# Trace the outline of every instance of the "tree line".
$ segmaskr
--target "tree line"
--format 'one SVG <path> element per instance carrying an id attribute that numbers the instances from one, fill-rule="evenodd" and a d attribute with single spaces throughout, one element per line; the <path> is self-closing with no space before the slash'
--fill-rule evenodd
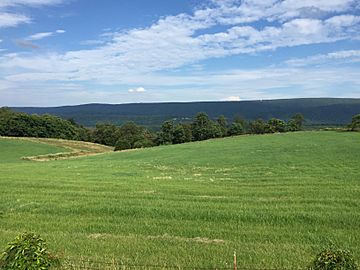
<path id="1" fill-rule="evenodd" d="M 74 140 L 91 141 L 91 132 L 87 129 L 77 124 L 72 120 L 66 120 L 59 117 L 47 114 L 39 116 L 35 114 L 31 115 L 24 113 L 15 112 L 5 107 L 0 109 L 0 136 L 29 137 L 56 138 Z"/>
<path id="2" fill-rule="evenodd" d="M 202 112 L 198 113 L 191 121 L 184 123 L 179 123 L 173 120 L 168 120 L 163 122 L 158 132 L 152 132 L 147 129 L 132 122 L 128 122 L 120 126 L 109 123 L 98 123 L 95 128 L 89 129 L 77 124 L 71 119 L 63 119 L 59 117 L 47 114 L 43 115 L 29 114 L 11 111 L 13 110 L 5 107 L 0 109 L 0 136 L 59 138 L 71 140 L 77 140 L 93 142 L 111 146 L 114 146 L 116 150 L 150 147 L 158 145 L 176 144 L 244 134 L 259 134 L 279 132 L 296 131 L 301 130 L 304 122 L 304 117 L 300 114 L 296 114 L 287 122 L 279 119 L 273 118 L 266 122 L 261 119 L 250 122 L 245 120 L 240 117 L 235 117 L 231 123 L 222 115 L 214 120 L 210 119 L 206 113 Z"/>
<path id="3" fill-rule="evenodd" d="M 7 108 L 0 108 L 0 136 L 31 137 L 62 138 L 62 139 L 88 141 L 115 147 L 116 151 L 120 150 L 150 147 L 159 145 L 178 144 L 189 142 L 247 134 L 257 134 L 291 132 L 302 130 L 305 120 L 302 114 L 297 113 L 287 121 L 275 118 L 266 121 L 262 119 L 258 119 L 253 121 L 247 121 L 241 117 L 237 116 L 230 122 L 222 115 L 215 119 L 210 119 L 206 113 L 202 112 L 196 114 L 192 120 L 184 123 L 173 120 L 168 120 L 163 122 L 158 132 L 152 132 L 147 129 L 132 122 L 128 122 L 120 126 L 109 123 L 98 123 L 95 128 L 89 129 L 77 124 L 71 119 L 66 120 L 59 117 L 47 114 L 43 115 L 29 115 L 25 113 L 15 112 Z M 360 130 L 360 115 L 355 115 L 352 120 L 352 123 L 348 126 L 349 130 Z"/>
<path id="4" fill-rule="evenodd" d="M 235 117 L 233 121 L 229 123 L 226 118 L 222 115 L 215 120 L 210 119 L 206 113 L 200 112 L 195 116 L 191 122 L 179 123 L 173 120 L 167 120 L 162 123 L 160 131 L 153 133 L 143 127 L 139 126 L 132 122 L 125 123 L 121 126 L 117 126 L 109 123 L 103 123 L 97 124 L 93 134 L 94 142 L 115 147 L 115 151 L 128 149 L 150 147 L 160 145 L 179 144 L 189 142 L 206 140 L 213 138 L 219 138 L 247 134 L 259 134 L 296 131 L 302 130 L 305 119 L 301 114 L 296 114 L 287 122 L 279 119 L 273 118 L 266 122 L 260 119 L 250 122 L 245 120 L 240 117 Z"/>

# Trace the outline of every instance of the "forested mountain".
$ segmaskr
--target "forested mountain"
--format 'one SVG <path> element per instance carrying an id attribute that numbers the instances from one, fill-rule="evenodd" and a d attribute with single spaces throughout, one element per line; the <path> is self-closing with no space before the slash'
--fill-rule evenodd
<path id="1" fill-rule="evenodd" d="M 59 116 L 63 118 L 75 120 L 76 123 L 90 127 L 94 126 L 99 122 L 110 122 L 116 124 L 122 124 L 128 121 L 132 121 L 151 129 L 156 129 L 160 127 L 163 122 L 168 119 L 175 119 L 183 122 L 192 117 L 199 112 L 204 112 L 208 114 L 211 119 L 223 115 L 230 120 L 235 116 L 239 116 L 247 120 L 254 120 L 258 118 L 262 118 L 268 120 L 273 117 L 286 120 L 290 119 L 294 114 L 299 113 L 303 114 L 306 120 L 306 125 L 342 125 L 350 123 L 353 115 L 360 113 L 360 99 L 318 98 L 313 99 L 293 99 L 253 101 L 225 102 L 200 102 L 178 103 L 144 103 L 122 104 L 89 104 L 73 106 L 51 107 L 46 108 L 32 107 L 21 107 L 11 108 L 14 110 L 24 112 L 31 114 L 50 114 Z"/>

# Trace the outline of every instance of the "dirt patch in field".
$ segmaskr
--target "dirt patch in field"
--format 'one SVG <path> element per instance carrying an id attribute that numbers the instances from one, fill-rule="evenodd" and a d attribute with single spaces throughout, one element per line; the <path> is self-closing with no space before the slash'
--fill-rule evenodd
<path id="1" fill-rule="evenodd" d="M 96 240 L 104 240 L 110 238 L 115 238 L 113 237 L 120 239 L 124 238 L 127 239 L 133 239 L 164 240 L 173 241 L 186 242 L 190 242 L 206 244 L 224 244 L 226 241 L 222 239 L 212 239 L 205 237 L 195 237 L 191 238 L 176 236 L 171 235 L 167 234 L 161 235 L 147 235 L 149 236 L 130 234 L 132 235 L 116 235 L 105 233 L 93 233 L 87 235 L 88 240 L 89 239 Z"/>
<path id="2" fill-rule="evenodd" d="M 104 239 L 111 236 L 110 234 L 102 233 L 92 233 L 94 234 L 89 234 L 87 237 L 90 239 Z"/>
<path id="3" fill-rule="evenodd" d="M 196 196 L 199 198 L 214 199 L 223 199 L 227 197 L 223 196 L 219 196 L 205 195 Z"/>
<path id="4" fill-rule="evenodd" d="M 172 176 L 160 176 L 156 177 L 153 177 L 153 180 L 171 180 L 172 178 Z"/>
<path id="5" fill-rule="evenodd" d="M 96 153 L 84 152 L 80 151 L 78 152 L 72 152 L 58 153 L 54 154 L 42 155 L 26 157 L 22 157 L 23 160 L 37 161 L 42 162 L 53 160 L 62 160 L 67 159 L 80 157 L 85 156 L 98 155 L 101 153 Z"/>
<path id="6" fill-rule="evenodd" d="M 225 240 L 219 239 L 212 239 L 204 237 L 199 237 L 189 238 L 177 236 L 173 236 L 166 234 L 162 235 L 154 236 L 149 236 L 146 238 L 151 239 L 160 239 L 173 240 L 187 242 L 195 242 L 209 244 L 221 244 L 225 243 Z"/>
<path id="7" fill-rule="evenodd" d="M 27 140 L 32 142 L 41 143 L 45 144 L 64 148 L 69 149 L 69 152 L 64 152 L 52 154 L 33 156 L 25 157 L 21 158 L 25 160 L 36 161 L 42 161 L 59 160 L 95 155 L 111 152 L 113 151 L 113 147 L 87 142 L 79 141 L 75 141 L 58 139 L 40 138 L 16 138 L 18 139 Z"/>

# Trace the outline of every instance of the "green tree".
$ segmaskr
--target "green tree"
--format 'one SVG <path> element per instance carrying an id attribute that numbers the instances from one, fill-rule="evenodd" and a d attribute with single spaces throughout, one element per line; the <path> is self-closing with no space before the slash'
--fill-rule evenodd
<path id="1" fill-rule="evenodd" d="M 123 150 L 126 149 L 141 148 L 154 146 L 154 137 L 152 133 L 143 127 L 139 126 L 132 122 L 128 122 L 124 124 L 119 128 L 118 137 L 115 147 L 115 151 Z"/>
<path id="2" fill-rule="evenodd" d="M 201 112 L 196 115 L 194 120 L 192 124 L 192 131 L 193 139 L 196 141 L 206 140 L 207 139 L 219 137 L 221 136 L 221 129 L 219 125 L 211 120 L 209 118 L 207 114 L 203 112 Z"/>
<path id="3" fill-rule="evenodd" d="M 119 138 L 116 143 L 115 146 L 114 151 L 119 151 L 129 149 L 133 148 L 131 146 L 131 145 L 128 140 L 121 138 Z"/>
<path id="4" fill-rule="evenodd" d="M 141 139 L 136 141 L 134 144 L 132 148 L 145 148 L 152 147 L 154 146 L 154 142 L 151 140 L 144 137 L 144 138 Z"/>
<path id="5" fill-rule="evenodd" d="M 224 115 L 220 115 L 217 119 L 218 120 L 216 120 L 220 128 L 221 133 L 221 137 L 225 137 L 227 135 L 228 131 L 228 124 L 227 120 Z"/>
<path id="6" fill-rule="evenodd" d="M 192 125 L 188 123 L 181 123 L 182 126 L 184 130 L 185 134 L 185 142 L 191 142 L 193 140 L 192 131 Z"/>
<path id="7" fill-rule="evenodd" d="M 275 118 L 271 118 L 268 122 L 266 127 L 267 131 L 267 133 L 284 132 L 286 131 L 286 123 L 282 120 Z"/>
<path id="8" fill-rule="evenodd" d="M 250 123 L 249 133 L 250 132 L 252 134 L 262 134 L 266 133 L 266 128 L 267 124 L 265 123 L 263 119 L 258 119 Z"/>
<path id="9" fill-rule="evenodd" d="M 218 122 L 211 121 L 211 131 L 212 137 L 210 138 L 217 138 L 224 137 L 222 128 Z"/>
<path id="10" fill-rule="evenodd" d="M 124 124 L 119 128 L 119 138 L 128 142 L 130 146 L 130 148 L 134 148 L 135 142 L 140 141 L 138 140 L 143 140 L 144 138 L 145 129 L 142 127 L 137 125 L 133 122 L 128 122 Z"/>
<path id="11" fill-rule="evenodd" d="M 303 129 L 303 124 L 305 123 L 305 119 L 303 115 L 299 113 L 297 113 L 287 122 L 286 126 L 286 130 L 289 131 L 299 131 Z"/>
<path id="12" fill-rule="evenodd" d="M 12 112 L 9 108 L 5 107 L 1 107 L 3 108 L 0 108 L 0 136 L 7 136 L 8 122 L 11 116 Z"/>
<path id="13" fill-rule="evenodd" d="M 83 140 L 88 138 L 89 130 L 77 125 L 72 122 L 59 117 L 47 114 L 43 115 L 35 115 L 37 114 L 30 115 L 23 113 L 14 112 L 7 108 L 2 108 L 0 111 L 0 135 L 7 136 L 36 137 L 59 138 L 73 140 Z"/>
<path id="14" fill-rule="evenodd" d="M 161 145 L 166 144 L 172 144 L 174 139 L 174 132 L 175 126 L 174 121 L 170 120 L 164 121 L 161 127 L 161 131 L 158 133 L 157 144 Z"/>
<path id="15" fill-rule="evenodd" d="M 233 122 L 230 126 L 228 132 L 229 136 L 233 136 L 240 135 L 244 133 L 244 129 L 241 123 L 235 122 Z"/>
<path id="16" fill-rule="evenodd" d="M 349 126 L 352 131 L 359 130 L 360 130 L 360 114 L 356 114 L 358 115 L 354 115 L 352 118 L 352 121 L 350 125 L 351 126 Z"/>
<path id="17" fill-rule="evenodd" d="M 173 133 L 173 138 L 172 143 L 174 144 L 178 144 L 185 143 L 187 141 L 185 128 L 184 127 L 182 124 L 179 124 L 174 128 Z"/>
<path id="18" fill-rule="evenodd" d="M 112 124 L 108 123 L 98 123 L 93 133 L 94 140 L 97 144 L 98 143 L 111 146 L 115 146 L 120 136 L 119 132 L 120 132 L 118 127 Z"/>
<path id="19" fill-rule="evenodd" d="M 246 130 L 248 126 L 248 122 L 242 117 L 238 115 L 235 115 L 233 119 L 233 123 L 237 123 L 241 124 L 245 132 L 245 130 Z"/>

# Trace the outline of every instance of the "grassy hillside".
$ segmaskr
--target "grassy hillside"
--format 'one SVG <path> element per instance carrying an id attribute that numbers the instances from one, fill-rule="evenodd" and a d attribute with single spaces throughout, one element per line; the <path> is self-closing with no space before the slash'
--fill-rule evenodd
<path id="1" fill-rule="evenodd" d="M 75 157 L 95 155 L 113 151 L 113 147 L 111 147 L 94 143 L 79 141 L 75 141 L 59 139 L 45 138 L 34 138 L 2 137 L 0 136 L 1 143 L 0 148 L 2 152 L 0 155 L 0 161 L 5 163 L 10 162 L 19 162 L 19 156 L 21 160 L 44 161 L 64 159 L 75 158 Z"/>
<path id="2" fill-rule="evenodd" d="M 350 249 L 355 253 L 356 259 L 360 262 L 360 170 L 360 133 L 312 132 L 294 133 L 257 136 L 244 136 L 172 146 L 167 146 L 65 160 L 42 162 L 20 161 L 20 157 L 28 153 L 32 155 L 34 144 L 30 142 L 0 139 L 0 149 L 18 149 L 22 151 L 0 151 L 0 160 L 6 160 L 9 152 L 13 161 L 17 158 L 18 162 L 0 163 L 0 248 L 21 232 L 32 231 L 41 234 L 49 243 L 52 249 L 80 264 L 82 260 L 117 262 L 129 265 L 171 265 L 183 267 L 231 267 L 233 251 L 237 252 L 239 267 L 254 268 L 289 268 L 304 267 L 318 251 L 331 243 Z"/>
<path id="3" fill-rule="evenodd" d="M 211 118 L 215 118 L 222 114 L 231 120 L 235 115 L 239 115 L 248 120 L 253 120 L 260 118 L 267 120 L 274 117 L 286 120 L 290 119 L 295 113 L 302 113 L 305 117 L 307 121 L 307 125 L 342 125 L 350 123 L 353 115 L 360 113 L 360 99 L 322 98 L 309 98 L 307 99 L 295 99 L 252 101 L 228 102 L 201 102 L 179 103 L 149 103 L 127 104 L 90 104 L 74 106 L 70 106 L 46 108 L 12 108 L 15 110 L 33 114 L 33 113 L 40 114 L 50 113 L 65 118 L 73 118 L 78 123 L 88 126 L 94 126 L 98 122 L 111 122 L 117 124 L 122 124 L 127 121 L 133 121 L 137 123 L 153 129 L 159 128 L 163 121 L 174 118 L 184 122 L 199 112 L 206 112 Z"/>
<path id="4" fill-rule="evenodd" d="M 21 158 L 31 156 L 54 154 L 61 152 L 68 152 L 69 150 L 59 145 L 52 145 L 48 144 L 40 143 L 40 141 L 32 141 L 28 139 L 10 138 L 6 138 L 0 137 L 0 164 L 7 166 L 9 166 L 8 163 L 17 163 L 21 162 Z"/>
<path id="5" fill-rule="evenodd" d="M 45 138 L 22 138 L 25 140 L 33 141 L 49 145 L 66 148 L 66 152 L 59 152 L 52 154 L 53 153 L 42 155 L 34 155 L 23 157 L 23 159 L 35 161 L 46 161 L 53 160 L 66 159 L 78 157 L 85 156 L 95 155 L 113 151 L 115 148 L 99 144 L 81 141 L 75 141 L 59 139 Z"/>

